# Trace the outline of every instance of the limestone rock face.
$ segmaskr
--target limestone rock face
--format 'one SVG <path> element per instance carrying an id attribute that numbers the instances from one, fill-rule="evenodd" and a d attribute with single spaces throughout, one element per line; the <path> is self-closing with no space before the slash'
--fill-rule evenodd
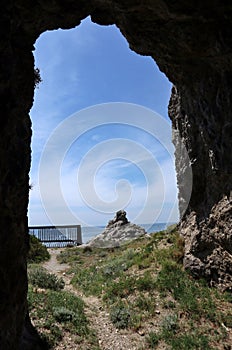
<path id="1" fill-rule="evenodd" d="M 0 90 L 1 112 L 0 147 L 0 271 L 1 278 L 0 297 L 0 348 L 6 350 L 18 350 L 24 323 L 29 332 L 25 318 L 27 314 L 26 305 L 27 281 L 26 273 L 27 231 L 28 174 L 30 167 L 30 148 L 31 128 L 29 112 L 33 102 L 34 76 L 33 45 L 40 34 L 47 30 L 72 28 L 78 25 L 82 19 L 90 15 L 93 21 L 102 25 L 116 24 L 129 43 L 131 49 L 142 55 L 151 56 L 174 85 L 169 110 L 174 132 L 174 141 L 176 145 L 176 166 L 179 191 L 180 209 L 186 201 L 186 184 L 183 176 L 187 170 L 184 157 L 175 135 L 178 131 L 189 153 L 193 175 L 193 189 L 189 203 L 180 224 L 180 229 L 186 240 L 185 264 L 194 274 L 206 277 L 210 283 L 225 289 L 231 288 L 231 253 L 232 159 L 232 117 L 232 4 L 221 0 L 197 2 L 193 0 L 172 1 L 168 0 L 87 0 L 51 1 L 39 0 L 35 2 L 3 0 L 1 14 L 0 67 Z M 30 348 L 35 349 L 35 343 Z"/>
<path id="2" fill-rule="evenodd" d="M 232 159 L 232 139 L 231 135 L 232 121 L 230 110 L 232 106 L 231 98 L 232 94 L 232 89 L 227 80 L 230 74 L 226 77 L 222 72 L 222 75 L 217 74 L 217 80 L 211 76 L 208 81 L 203 80 L 195 85 L 196 90 L 192 87 L 173 88 L 169 106 L 169 112 L 173 125 L 173 140 L 176 147 L 176 164 L 180 212 L 186 203 L 186 196 L 189 184 L 185 182 L 186 173 L 191 165 L 192 175 L 192 194 L 186 211 L 183 216 L 179 226 L 181 232 L 185 239 L 185 251 L 184 266 L 196 276 L 206 278 L 211 286 L 217 286 L 223 290 L 232 290 Z M 177 130 L 187 149 L 191 164 L 187 163 L 175 134 Z M 219 108 L 226 111 L 224 115 L 220 116 Z"/>
<path id="3" fill-rule="evenodd" d="M 227 197 L 226 196 L 215 205 L 214 205 L 208 218 L 198 222 L 198 217 L 195 212 L 191 212 L 180 224 L 181 231 L 185 238 L 185 249 L 184 266 L 189 270 L 197 277 L 202 277 L 206 278 L 211 286 L 216 286 L 222 290 L 232 290 L 232 206 Z"/>
<path id="4" fill-rule="evenodd" d="M 89 241 L 87 245 L 94 247 L 110 248 L 111 247 L 118 247 L 123 244 L 132 240 L 140 237 L 145 235 L 146 231 L 141 227 L 135 224 L 129 223 L 126 217 L 126 211 L 121 210 L 116 213 L 114 220 L 110 220 L 104 231 Z"/>

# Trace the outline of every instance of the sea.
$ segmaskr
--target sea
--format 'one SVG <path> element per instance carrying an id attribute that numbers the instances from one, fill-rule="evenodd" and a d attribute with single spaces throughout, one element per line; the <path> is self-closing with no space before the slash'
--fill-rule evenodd
<path id="1" fill-rule="evenodd" d="M 92 226 L 84 227 L 84 226 L 81 228 L 82 232 L 82 239 L 84 245 L 86 243 L 91 239 L 104 231 L 105 227 L 106 226 Z M 147 233 L 159 232 L 160 231 L 164 230 L 169 226 L 173 224 L 174 223 L 156 223 L 154 224 L 139 224 L 139 226 L 143 227 Z"/>
<path id="2" fill-rule="evenodd" d="M 42 243 L 48 247 L 46 248 L 65 247 L 70 244 L 62 241 L 67 238 L 65 235 L 60 232 L 60 230 L 56 230 L 51 233 L 50 231 L 43 233 L 43 239 L 51 239 L 51 234 L 55 241 L 57 241 L 52 243 L 50 242 L 44 242 Z M 106 226 L 89 226 L 87 227 L 83 226 L 81 227 L 82 239 L 82 243 L 85 244 L 87 243 L 93 238 L 104 231 L 105 227 Z M 169 226 L 173 224 L 174 223 L 156 223 L 154 224 L 139 224 L 139 226 L 143 227 L 148 234 L 150 233 L 157 232 L 164 230 Z M 35 235 L 38 239 L 39 237 L 40 239 L 38 230 L 34 229 L 30 229 L 28 233 Z"/>

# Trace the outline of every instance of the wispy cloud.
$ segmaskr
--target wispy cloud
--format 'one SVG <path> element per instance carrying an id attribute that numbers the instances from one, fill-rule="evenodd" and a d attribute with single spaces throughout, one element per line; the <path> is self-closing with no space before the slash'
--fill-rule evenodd
<path id="1" fill-rule="evenodd" d="M 111 139 L 96 145 L 88 152 L 77 161 L 73 161 L 73 152 L 70 160 L 67 156 L 67 162 L 64 161 L 60 170 L 58 185 L 65 202 L 66 209 L 76 215 L 77 220 L 82 218 L 80 214 L 80 209 L 84 207 L 88 208 L 90 221 L 89 224 L 92 223 L 93 217 L 97 215 L 102 217 L 102 223 L 110 212 L 112 214 L 117 210 L 125 207 L 130 212 L 134 220 L 153 220 L 157 219 L 160 212 L 165 209 L 167 214 L 167 206 L 176 201 L 176 184 L 174 166 L 172 157 L 168 156 L 161 161 L 157 160 L 153 154 L 135 141 L 123 139 Z M 61 218 L 66 221 L 63 207 L 63 217 L 60 213 L 63 204 L 59 202 L 57 195 L 58 189 L 54 184 L 53 164 L 48 161 L 43 169 L 43 173 L 45 174 L 44 193 L 46 193 L 46 205 L 50 211 L 56 213 L 57 220 Z M 40 198 L 40 192 L 38 187 L 31 194 L 31 204 L 36 203 Z M 56 160 L 58 155 L 54 147 L 52 159 Z M 153 213 L 150 217 L 148 213 Z"/>
<path id="2" fill-rule="evenodd" d="M 35 103 L 31 112 L 34 130 L 32 147 L 33 151 L 33 159 L 31 173 L 31 182 L 35 185 L 30 195 L 29 217 L 32 224 L 48 223 L 49 218 L 41 203 L 41 193 L 39 172 L 41 177 L 41 156 L 45 148 L 46 158 L 42 164 L 43 190 L 49 210 L 57 223 L 72 223 L 68 220 L 78 220 L 88 223 L 105 223 L 116 209 L 126 207 L 132 218 L 148 222 L 158 217 L 163 200 L 163 218 L 167 217 L 169 208 L 175 201 L 177 191 L 173 161 L 173 147 L 170 142 L 171 138 L 170 122 L 166 122 L 166 126 L 153 118 L 152 113 L 129 107 L 122 109 L 118 104 L 108 110 L 106 105 L 101 108 L 86 110 L 68 124 L 66 118 L 82 108 L 96 103 L 114 101 L 124 101 L 144 105 L 150 108 L 157 107 L 157 111 L 164 111 L 170 92 L 170 85 L 150 59 L 141 57 L 130 51 L 126 42 L 115 27 L 106 28 L 94 25 L 87 18 L 80 27 L 67 31 L 46 32 L 39 39 L 36 45 L 36 65 L 40 68 L 43 81 L 36 92 Z M 60 188 L 63 200 L 58 194 L 57 186 Z M 164 148 L 168 142 L 168 149 Z M 58 172 L 54 173 L 58 165 Z M 60 132 L 56 133 L 56 127 Z"/>

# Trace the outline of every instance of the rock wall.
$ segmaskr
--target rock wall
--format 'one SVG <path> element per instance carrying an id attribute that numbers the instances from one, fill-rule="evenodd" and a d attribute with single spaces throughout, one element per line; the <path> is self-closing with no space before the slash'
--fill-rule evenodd
<path id="1" fill-rule="evenodd" d="M 173 123 L 173 129 L 178 131 L 188 151 L 191 164 L 193 179 L 192 195 L 187 210 L 180 223 L 180 230 L 185 238 L 185 252 L 184 265 L 197 277 L 205 277 L 211 286 L 216 286 L 223 290 L 232 290 L 232 176 L 231 148 L 232 144 L 231 96 L 232 91 L 229 82 L 230 73 L 213 76 L 213 72 L 207 79 L 200 82 L 198 91 L 188 91 L 187 87 L 173 90 L 169 106 L 169 114 Z M 186 159 L 182 155 L 178 142 L 174 136 L 174 143 L 177 142 L 176 153 L 176 163 L 180 209 L 185 200 L 188 185 L 185 181 Z"/>
<path id="2" fill-rule="evenodd" d="M 35 40 L 43 31 L 61 28 L 71 28 L 79 24 L 81 20 L 90 14 L 94 22 L 105 25 L 115 23 L 129 42 L 131 49 L 143 55 L 150 55 L 155 59 L 160 68 L 175 85 L 170 103 L 169 111 L 174 130 L 178 130 L 189 152 L 193 171 L 193 190 L 187 211 L 182 220 L 180 227 L 186 241 L 185 265 L 197 276 L 206 276 L 211 284 L 216 284 L 225 289 L 231 286 L 231 171 L 231 140 L 232 128 L 231 123 L 232 77 L 231 73 L 232 21 L 232 5 L 226 1 L 161 0 L 55 0 L 51 1 L 41 0 L 30 2 L 19 0 L 3 0 L 1 13 L 0 66 L 1 135 L 0 140 L 0 269 L 1 276 L 0 299 L 0 349 L 9 350 L 18 349 L 26 312 L 26 297 L 27 285 L 26 272 L 27 228 L 28 176 L 30 164 L 30 146 L 31 126 L 28 114 L 33 102 L 34 73 L 32 50 Z M 177 143 L 177 168 L 180 204 L 185 201 L 185 185 L 183 181 L 183 175 L 186 169 Z"/>
<path id="3" fill-rule="evenodd" d="M 33 97 L 33 57 L 30 51 L 31 47 L 25 47 L 25 50 L 21 50 L 15 45 L 9 41 L 9 28 L 6 26 L 7 33 L 1 37 L 0 80 L 1 119 L 0 138 L 0 349 L 18 349 L 16 345 L 20 338 L 25 317 L 26 309 L 27 278 L 26 275 L 26 256 L 28 247 L 27 230 L 27 212 L 29 185 L 28 186 L 31 152 L 30 154 L 31 123 L 28 115 Z"/>

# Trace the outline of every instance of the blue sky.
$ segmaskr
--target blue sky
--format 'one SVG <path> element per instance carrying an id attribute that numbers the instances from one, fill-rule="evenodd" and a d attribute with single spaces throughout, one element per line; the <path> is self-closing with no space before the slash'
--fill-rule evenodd
<path id="1" fill-rule="evenodd" d="M 138 55 L 130 50 L 127 42 L 115 26 L 99 26 L 92 23 L 88 17 L 75 29 L 47 32 L 41 35 L 34 46 L 35 66 L 40 69 L 42 82 L 35 92 L 34 104 L 30 113 L 33 125 L 31 181 L 33 188 L 30 193 L 29 212 L 29 225 L 60 224 L 105 225 L 114 215 L 115 210 L 123 209 L 127 211 L 129 220 L 139 223 L 152 223 L 178 220 L 178 213 L 176 201 L 177 194 L 170 121 L 167 115 L 167 107 L 170 96 L 171 84 L 151 58 Z"/>

